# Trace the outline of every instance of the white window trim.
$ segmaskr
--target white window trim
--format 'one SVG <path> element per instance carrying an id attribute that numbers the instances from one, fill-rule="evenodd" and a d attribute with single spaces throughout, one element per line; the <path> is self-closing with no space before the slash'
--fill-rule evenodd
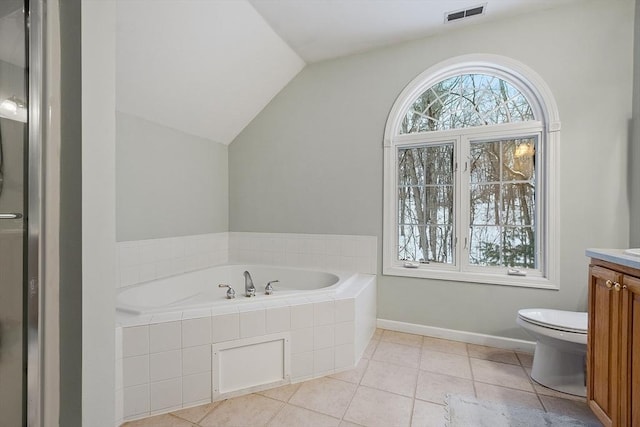
<path id="1" fill-rule="evenodd" d="M 559 203 L 559 162 L 560 122 L 556 102 L 549 88 L 539 75 L 522 63 L 502 56 L 485 54 L 473 54 L 453 58 L 432 66 L 409 83 L 397 98 L 391 110 L 385 127 L 384 146 L 383 274 L 388 275 L 536 288 L 559 289 Z M 540 175 L 543 179 L 540 185 L 545 198 L 542 215 L 545 236 L 543 252 L 543 274 L 522 276 L 473 271 L 461 264 L 461 244 L 456 247 L 457 265 L 434 268 L 429 264 L 407 269 L 397 257 L 397 147 L 434 138 L 428 133 L 400 135 L 400 127 L 405 113 L 415 98 L 439 81 L 463 73 L 483 73 L 497 76 L 514 85 L 530 101 L 535 117 L 542 119 L 543 129 L 541 137 L 541 156 L 544 170 Z M 540 122 L 516 123 L 437 132 L 437 140 L 454 139 L 472 133 L 476 136 L 485 132 L 488 137 L 535 129 L 540 130 Z M 456 215 L 456 229 L 462 225 L 460 215 Z M 458 206 L 463 202 L 458 195 L 454 203 Z M 457 150 L 457 156 L 463 155 Z"/>

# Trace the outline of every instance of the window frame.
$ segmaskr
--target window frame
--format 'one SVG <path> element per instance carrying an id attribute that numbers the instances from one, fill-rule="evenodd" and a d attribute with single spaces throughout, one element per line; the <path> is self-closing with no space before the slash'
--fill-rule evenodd
<path id="1" fill-rule="evenodd" d="M 560 123 L 554 98 L 544 81 L 533 71 L 519 62 L 498 55 L 467 55 L 445 61 L 430 68 L 414 79 L 399 95 L 389 115 L 385 129 L 384 146 L 383 274 L 388 275 L 480 283 L 551 289 L 559 289 L 558 234 L 558 153 Z M 536 172 L 536 212 L 536 239 L 543 238 L 538 247 L 539 274 L 527 269 L 527 276 L 506 275 L 506 267 L 484 267 L 469 265 L 462 238 L 468 235 L 468 231 L 469 195 L 469 171 L 463 171 L 471 142 L 509 139 L 534 135 L 538 137 Z M 456 239 L 454 265 L 442 264 L 422 264 L 417 268 L 406 268 L 403 261 L 398 260 L 398 149 L 444 143 L 454 141 L 454 156 L 458 167 L 454 175 L 454 239 Z M 406 134 L 400 134 L 400 126 L 407 111 L 417 97 L 438 82 L 455 75 L 472 73 L 493 75 L 506 81 L 521 91 L 530 103 L 534 113 L 535 121 L 520 122 Z"/>

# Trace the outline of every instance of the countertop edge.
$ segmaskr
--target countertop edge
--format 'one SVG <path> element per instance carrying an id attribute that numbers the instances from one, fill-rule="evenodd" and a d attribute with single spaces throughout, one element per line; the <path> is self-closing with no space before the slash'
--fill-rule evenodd
<path id="1" fill-rule="evenodd" d="M 625 254 L 624 249 L 612 249 L 590 248 L 585 251 L 585 253 L 588 257 L 610 262 L 617 264 L 636 269 L 640 269 L 640 257 L 628 254 Z"/>

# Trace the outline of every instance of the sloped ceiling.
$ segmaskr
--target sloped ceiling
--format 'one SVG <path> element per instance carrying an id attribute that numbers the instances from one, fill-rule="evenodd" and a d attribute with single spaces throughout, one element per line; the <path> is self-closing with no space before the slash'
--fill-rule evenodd
<path id="1" fill-rule="evenodd" d="M 248 0 L 272 27 L 303 59 L 309 63 L 370 50 L 374 48 L 425 37 L 437 33 L 489 20 L 504 19 L 514 15 L 555 7 L 582 0 Z M 485 6 L 485 14 L 445 24 L 445 13 L 477 7 L 481 5 Z"/>
<path id="2" fill-rule="evenodd" d="M 116 105 L 118 110 L 175 129 L 220 143 L 229 144 L 235 137 L 280 90 L 304 67 L 305 63 L 273 30 L 246 0 L 223 1 L 119 0 L 117 4 Z"/>
<path id="3" fill-rule="evenodd" d="M 117 56 L 116 60 L 117 92 L 116 104 L 118 110 L 178 130 L 228 145 L 242 130 L 295 75 L 308 63 L 351 54 L 494 19 L 505 19 L 512 15 L 588 0 L 296 0 L 117 0 Z M 444 23 L 445 13 L 481 5 L 486 5 L 485 14 L 454 23 Z"/>

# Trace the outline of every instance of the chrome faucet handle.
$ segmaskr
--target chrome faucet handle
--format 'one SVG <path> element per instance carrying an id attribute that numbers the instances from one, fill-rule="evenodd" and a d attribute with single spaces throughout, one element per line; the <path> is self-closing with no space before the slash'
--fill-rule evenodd
<path id="1" fill-rule="evenodd" d="M 235 298 L 236 294 L 235 290 L 229 285 L 225 284 L 220 284 L 218 285 L 220 288 L 224 288 L 224 287 L 228 288 L 227 292 L 226 293 L 226 297 L 227 299 L 231 299 Z"/>
<path id="2" fill-rule="evenodd" d="M 272 280 L 274 281 L 269 281 L 265 287 L 265 293 L 266 295 L 270 295 L 272 294 L 274 290 L 272 284 L 272 283 L 276 283 L 280 281 L 278 280 Z"/>

